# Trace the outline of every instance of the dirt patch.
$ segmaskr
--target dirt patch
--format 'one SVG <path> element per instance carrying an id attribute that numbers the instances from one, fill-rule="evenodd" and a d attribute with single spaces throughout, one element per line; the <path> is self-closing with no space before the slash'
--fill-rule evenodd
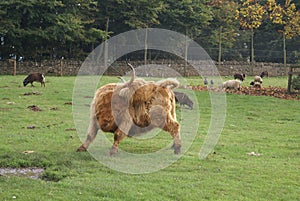
<path id="1" fill-rule="evenodd" d="M 29 168 L 0 168 L 0 175 L 3 176 L 14 176 L 25 177 L 34 179 L 38 179 L 45 170 L 42 168 L 31 167 Z"/>
<path id="2" fill-rule="evenodd" d="M 37 112 L 38 111 L 42 111 L 39 107 L 35 105 L 31 105 L 31 106 L 26 107 L 33 111 Z"/>
<path id="3" fill-rule="evenodd" d="M 67 102 L 63 103 L 66 105 L 72 105 L 72 102 Z"/>
<path id="4" fill-rule="evenodd" d="M 0 108 L 0 111 L 9 111 L 13 109 L 14 108 Z"/>
<path id="5" fill-rule="evenodd" d="M 240 90 L 228 89 L 227 88 L 226 93 L 235 94 L 249 95 L 256 96 L 269 96 L 282 99 L 291 100 L 300 100 L 300 94 L 294 93 L 288 94 L 286 88 L 278 87 L 273 87 L 269 86 L 269 87 L 256 88 L 252 87 L 241 87 L 241 89 Z M 208 88 L 205 86 L 189 86 L 192 90 L 203 91 L 208 91 Z"/>
<path id="6" fill-rule="evenodd" d="M 35 129 L 37 127 L 33 125 L 29 125 L 28 127 L 27 125 L 27 129 Z"/>
<path id="7" fill-rule="evenodd" d="M 76 131 L 76 128 L 66 128 L 65 131 Z"/>
<path id="8" fill-rule="evenodd" d="M 41 93 L 39 92 L 28 92 L 23 94 L 24 96 L 35 95 L 41 95 Z"/>

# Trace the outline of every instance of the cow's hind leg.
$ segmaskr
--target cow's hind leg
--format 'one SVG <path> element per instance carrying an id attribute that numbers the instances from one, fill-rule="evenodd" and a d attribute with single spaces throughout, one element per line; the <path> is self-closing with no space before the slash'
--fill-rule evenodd
<path id="1" fill-rule="evenodd" d="M 117 129 L 114 133 L 114 142 L 110 151 L 110 156 L 114 155 L 118 152 L 118 148 L 119 144 L 122 140 L 125 136 L 126 138 L 126 134 L 119 129 Z"/>
<path id="2" fill-rule="evenodd" d="M 86 140 L 77 150 L 77 152 L 87 151 L 88 146 L 90 145 L 95 138 L 99 129 L 99 127 L 96 117 L 92 117 L 90 121 L 90 124 L 88 130 L 88 134 Z"/>

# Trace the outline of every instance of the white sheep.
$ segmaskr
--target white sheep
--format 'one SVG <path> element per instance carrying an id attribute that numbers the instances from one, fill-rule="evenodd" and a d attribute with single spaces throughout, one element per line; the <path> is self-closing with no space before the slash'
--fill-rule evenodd
<path id="1" fill-rule="evenodd" d="M 253 82 L 249 82 L 251 83 L 249 84 L 255 88 L 260 88 L 258 89 L 262 88 L 262 84 L 260 82 L 256 82 L 252 81 Z"/>
<path id="2" fill-rule="evenodd" d="M 261 77 L 259 76 L 254 76 L 254 82 L 257 82 L 262 83 L 263 81 Z"/>
<path id="3" fill-rule="evenodd" d="M 237 89 L 239 90 L 241 86 L 241 81 L 239 80 L 230 80 L 223 82 L 222 87 L 222 88 L 229 89 Z"/>

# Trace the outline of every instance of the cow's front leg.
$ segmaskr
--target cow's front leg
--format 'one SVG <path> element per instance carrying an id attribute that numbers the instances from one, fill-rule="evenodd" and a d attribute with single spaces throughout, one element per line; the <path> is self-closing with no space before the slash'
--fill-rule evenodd
<path id="1" fill-rule="evenodd" d="M 126 134 L 119 129 L 117 129 L 114 133 L 114 142 L 110 151 L 110 156 L 111 156 L 115 155 L 118 151 L 118 148 L 119 144 L 126 135 Z"/>

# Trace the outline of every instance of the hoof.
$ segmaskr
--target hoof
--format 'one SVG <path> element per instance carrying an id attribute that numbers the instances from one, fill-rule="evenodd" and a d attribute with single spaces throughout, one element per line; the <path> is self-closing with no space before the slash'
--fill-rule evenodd
<path id="1" fill-rule="evenodd" d="M 83 152 L 87 151 L 87 150 L 82 144 L 77 150 L 77 152 Z"/>
<path id="2" fill-rule="evenodd" d="M 116 155 L 118 151 L 118 148 L 114 146 L 112 146 L 111 151 L 110 149 L 109 155 L 112 156 Z"/>
<path id="3" fill-rule="evenodd" d="M 175 152 L 173 153 L 177 155 L 181 153 L 181 145 L 177 145 L 173 144 L 174 151 Z"/>

